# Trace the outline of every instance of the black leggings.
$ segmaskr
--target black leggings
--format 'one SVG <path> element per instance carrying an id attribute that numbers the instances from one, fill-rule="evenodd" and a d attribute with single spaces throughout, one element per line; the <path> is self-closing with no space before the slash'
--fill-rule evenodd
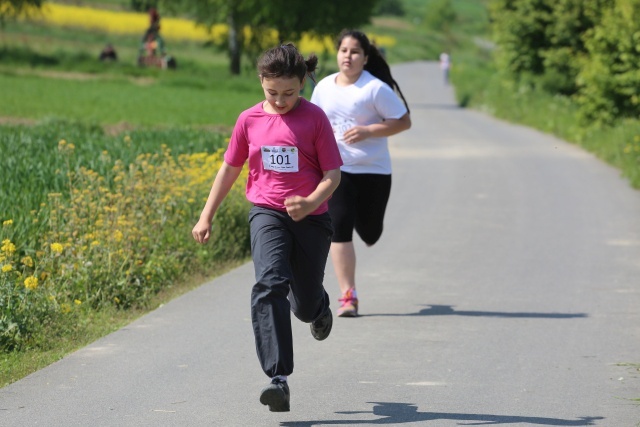
<path id="1" fill-rule="evenodd" d="M 352 241 L 354 228 L 365 243 L 369 245 L 376 243 L 382 234 L 384 216 L 391 189 L 391 175 L 371 174 L 356 174 L 341 172 L 341 182 L 329 201 L 329 211 L 335 231 L 331 242 L 341 243 Z"/>

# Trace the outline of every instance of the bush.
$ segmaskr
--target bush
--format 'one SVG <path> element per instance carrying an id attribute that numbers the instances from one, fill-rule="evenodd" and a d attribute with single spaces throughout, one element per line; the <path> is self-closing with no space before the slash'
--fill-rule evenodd
<path id="1" fill-rule="evenodd" d="M 587 34 L 585 43 L 590 56 L 585 60 L 579 76 L 580 93 L 578 98 L 584 118 L 588 121 L 596 120 L 608 124 L 621 117 L 636 118 L 640 115 L 640 3 L 634 0 L 616 0 L 614 7 L 606 10 L 600 24 Z"/>
<path id="2" fill-rule="evenodd" d="M 204 249 L 192 240 L 190 232 L 199 215 L 221 160 L 221 151 L 176 154 L 165 143 L 153 150 L 151 140 L 158 135 L 151 131 L 109 138 L 97 129 L 79 127 L 75 133 L 92 135 L 95 139 L 75 144 L 63 139 L 54 146 L 45 142 L 28 163 L 19 150 L 8 151 L 1 164 L 14 172 L 2 181 L 3 192 L 9 201 L 18 199 L 33 208 L 11 219 L 1 210 L 0 242 L 0 349 L 5 351 L 26 346 L 33 337 L 45 329 L 73 320 L 78 310 L 99 310 L 104 307 L 143 307 L 152 296 L 181 277 L 209 271 L 211 262 L 246 258 L 250 253 L 247 220 L 249 205 L 245 198 L 243 179 L 237 181 L 216 218 L 216 233 L 210 249 Z M 40 171 L 35 181 L 24 180 L 18 185 L 6 185 L 7 178 L 33 175 L 33 171 Z M 20 135 L 25 139 L 38 140 L 37 135 L 43 129 L 22 128 Z M 112 150 L 96 150 L 102 140 L 111 144 Z M 22 191 L 29 182 L 36 183 L 33 187 L 38 194 Z M 28 193 L 30 197 L 20 198 L 20 193 Z M 135 138 L 145 135 L 140 144 Z M 85 144 L 93 149 L 80 148 Z"/>

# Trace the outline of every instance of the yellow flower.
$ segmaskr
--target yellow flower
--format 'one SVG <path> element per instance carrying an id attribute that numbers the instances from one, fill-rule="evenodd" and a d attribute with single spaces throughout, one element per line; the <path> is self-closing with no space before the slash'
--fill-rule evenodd
<path id="1" fill-rule="evenodd" d="M 131 141 L 131 137 L 129 135 L 125 135 L 124 138 L 124 142 L 126 143 L 130 143 Z"/>
<path id="2" fill-rule="evenodd" d="M 71 307 L 69 304 L 65 303 L 60 305 L 60 309 L 63 314 L 66 314 L 70 312 L 71 311 Z"/>
<path id="3" fill-rule="evenodd" d="M 13 220 L 11 219 L 3 221 L 3 226 L 8 226 L 13 224 Z"/>
<path id="4" fill-rule="evenodd" d="M 8 255 L 12 254 L 16 251 L 16 247 L 15 246 L 9 239 L 6 239 L 2 241 L 2 246 L 0 250 Z"/>
<path id="5" fill-rule="evenodd" d="M 38 286 L 38 280 L 37 278 L 33 276 L 28 276 L 24 281 L 24 285 L 26 289 L 32 290 L 36 289 Z"/>
<path id="6" fill-rule="evenodd" d="M 114 297 L 114 301 L 117 305 L 118 304 L 120 303 L 120 299 L 118 297 Z"/>
<path id="7" fill-rule="evenodd" d="M 1 269 L 3 273 L 7 273 L 13 270 L 13 268 L 11 264 L 7 264 L 1 267 L 3 268 Z"/>
<path id="8" fill-rule="evenodd" d="M 64 248 L 62 244 L 58 243 L 52 243 L 50 246 L 51 251 L 55 253 L 61 254 L 62 253 Z"/>
<path id="9" fill-rule="evenodd" d="M 23 265 L 27 266 L 28 267 L 33 267 L 34 265 L 33 259 L 29 256 L 24 256 L 21 261 Z"/>
<path id="10" fill-rule="evenodd" d="M 82 301 L 77 299 L 75 299 L 74 302 L 74 304 L 78 305 L 82 304 Z"/>

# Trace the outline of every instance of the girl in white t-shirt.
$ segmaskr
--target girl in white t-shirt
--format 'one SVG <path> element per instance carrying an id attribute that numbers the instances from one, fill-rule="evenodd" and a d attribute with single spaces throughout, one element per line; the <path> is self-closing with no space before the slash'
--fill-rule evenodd
<path id="1" fill-rule="evenodd" d="M 354 229 L 369 247 L 378 241 L 382 233 L 384 216 L 391 189 L 391 164 L 387 141 L 388 137 L 410 128 L 411 123 L 408 106 L 386 62 L 364 33 L 352 29 L 341 33 L 337 41 L 337 59 L 339 72 L 326 77 L 317 84 L 310 101 L 321 107 L 330 120 L 344 164 L 341 168 L 341 182 L 329 202 L 329 210 L 335 231 L 332 241 L 330 253 L 342 295 L 337 315 L 343 317 L 355 317 L 358 313 L 358 302 L 355 280 L 356 256 L 352 238 Z"/>

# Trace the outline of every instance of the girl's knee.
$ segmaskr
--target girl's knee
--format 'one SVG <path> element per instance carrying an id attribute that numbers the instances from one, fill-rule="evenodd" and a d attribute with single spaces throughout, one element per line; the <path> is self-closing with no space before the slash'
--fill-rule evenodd
<path id="1" fill-rule="evenodd" d="M 382 234 L 382 230 L 378 231 L 380 232 L 365 234 L 360 236 L 364 242 L 367 246 L 373 246 L 380 238 Z"/>
<path id="2" fill-rule="evenodd" d="M 322 301 L 318 301 L 303 303 L 298 301 L 291 304 L 292 311 L 296 318 L 305 323 L 310 323 L 317 319 L 325 310 L 325 303 L 322 303 Z"/>
<path id="3" fill-rule="evenodd" d="M 311 323 L 315 318 L 310 312 L 306 312 L 294 311 L 294 315 L 301 321 L 305 323 Z"/>
<path id="4" fill-rule="evenodd" d="M 289 292 L 289 287 L 288 283 L 284 282 L 280 282 L 270 283 L 266 281 L 260 281 L 255 283 L 253 287 L 252 292 L 254 298 L 269 298 L 267 297 L 286 298 Z"/>

